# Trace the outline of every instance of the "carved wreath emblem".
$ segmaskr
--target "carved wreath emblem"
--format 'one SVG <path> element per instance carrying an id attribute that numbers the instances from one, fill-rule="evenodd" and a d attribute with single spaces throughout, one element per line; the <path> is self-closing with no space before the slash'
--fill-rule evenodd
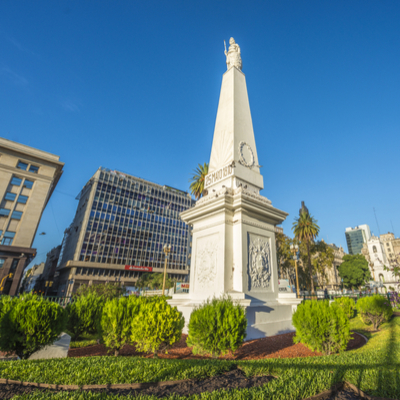
<path id="1" fill-rule="evenodd" d="M 246 142 L 242 141 L 239 144 L 239 156 L 240 154 L 239 163 L 249 168 L 251 168 L 254 166 L 255 162 L 255 160 L 253 152 L 251 148 Z M 243 150 L 245 146 L 246 146 L 250 154 L 250 160 L 246 160 L 243 153 Z"/>
<path id="2" fill-rule="evenodd" d="M 270 246 L 269 242 L 260 238 L 256 238 L 258 239 L 251 240 L 249 244 L 249 290 L 259 288 L 268 288 L 270 284 L 271 276 Z"/>

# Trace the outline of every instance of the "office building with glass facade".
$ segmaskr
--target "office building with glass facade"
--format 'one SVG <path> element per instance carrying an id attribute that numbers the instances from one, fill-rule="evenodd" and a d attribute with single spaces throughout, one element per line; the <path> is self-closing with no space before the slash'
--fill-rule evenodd
<path id="1" fill-rule="evenodd" d="M 363 244 L 367 242 L 371 237 L 371 232 L 369 226 L 364 224 L 353 228 L 346 228 L 345 233 L 348 249 L 350 255 L 360 254 L 363 247 Z"/>
<path id="2" fill-rule="evenodd" d="M 190 241 L 190 229 L 179 217 L 181 212 L 193 206 L 195 202 L 188 193 L 168 186 L 163 186 L 113 170 L 99 168 L 91 179 L 86 184 L 78 196 L 79 203 L 74 220 L 65 233 L 55 276 L 59 296 L 69 295 L 76 291 L 79 286 L 85 284 L 98 284 L 108 282 L 120 282 L 125 286 L 132 287 L 140 276 L 146 272 L 163 272 L 165 257 L 163 250 L 164 245 L 171 245 L 171 251 L 168 262 L 168 275 L 172 278 L 184 282 L 189 274 Z"/>
<path id="3" fill-rule="evenodd" d="M 0 138 L 0 294 L 16 295 L 24 269 L 36 254 L 36 249 L 31 248 L 43 212 L 61 176 L 64 163 L 59 161 L 59 156 L 2 138 Z"/>

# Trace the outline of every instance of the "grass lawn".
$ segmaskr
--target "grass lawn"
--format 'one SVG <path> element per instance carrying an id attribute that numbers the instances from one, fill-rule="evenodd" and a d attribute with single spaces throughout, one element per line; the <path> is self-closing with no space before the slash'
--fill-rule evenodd
<path id="1" fill-rule="evenodd" d="M 285 400 L 307 398 L 329 388 L 335 383 L 347 380 L 371 395 L 395 399 L 400 397 L 400 317 L 394 318 L 389 322 L 382 325 L 380 332 L 372 332 L 371 327 L 364 325 L 357 317 L 351 320 L 351 328 L 359 331 L 370 338 L 364 348 L 332 356 L 290 359 L 271 359 L 252 361 L 188 360 L 175 360 L 116 357 L 97 357 L 69 359 L 0 362 L 0 377 L 19 380 L 47 383 L 70 384 L 91 384 L 149 382 L 195 378 L 199 379 L 219 374 L 238 366 L 248 375 L 259 375 L 270 374 L 279 377 L 263 387 L 211 393 L 204 393 L 200 396 L 193 396 L 189 399 L 236 399 L 280 399 Z M 16 399 L 116 399 L 113 395 L 78 392 L 66 392 L 57 394 L 39 393 L 34 395 L 13 397 Z M 150 396 L 129 397 L 126 399 L 156 399 Z M 182 398 L 177 396 L 170 396 L 169 400 Z"/>

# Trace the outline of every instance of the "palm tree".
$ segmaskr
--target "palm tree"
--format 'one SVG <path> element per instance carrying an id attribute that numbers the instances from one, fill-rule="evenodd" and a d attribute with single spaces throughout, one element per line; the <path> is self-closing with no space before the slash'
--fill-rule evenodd
<path id="1" fill-rule="evenodd" d="M 206 192 L 204 188 L 205 178 L 208 173 L 208 163 L 204 163 L 204 165 L 198 164 L 198 166 L 194 171 L 194 173 L 191 179 L 189 179 L 189 182 L 191 182 L 190 186 L 191 194 L 193 194 L 197 201 L 202 195 L 206 194 Z"/>
<path id="2" fill-rule="evenodd" d="M 311 283 L 311 291 L 314 295 L 314 287 L 312 270 L 310 249 L 310 245 L 318 235 L 320 229 L 318 225 L 316 220 L 310 215 L 308 210 L 305 206 L 303 201 L 302 206 L 299 213 L 299 217 L 295 219 L 292 228 L 296 238 L 297 239 L 302 242 L 305 242 L 307 247 L 308 265 L 309 274 Z"/>

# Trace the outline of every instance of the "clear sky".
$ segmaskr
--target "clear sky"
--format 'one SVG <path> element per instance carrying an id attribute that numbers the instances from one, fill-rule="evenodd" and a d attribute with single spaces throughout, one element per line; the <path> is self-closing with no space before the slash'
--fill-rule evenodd
<path id="1" fill-rule="evenodd" d="M 344 233 L 346 227 L 367 223 L 375 234 L 391 231 L 400 236 L 399 198 L 400 105 L 400 1 L 310 1 L 88 1 L 31 1 L 3 0 L 0 4 L 0 136 L 59 155 L 65 164 L 64 173 L 43 215 L 38 231 L 47 233 L 36 237 L 34 246 L 39 250 L 35 262 L 43 261 L 48 250 L 61 243 L 64 229 L 72 222 L 77 204 L 75 197 L 99 166 L 115 169 L 158 183 L 187 189 L 192 169 L 209 159 L 222 75 L 226 69 L 223 42 L 233 36 L 241 48 L 259 160 L 264 178 L 263 195 L 269 198 L 274 206 L 290 214 L 282 226 L 289 235 L 303 199 L 320 226 L 320 238 L 347 248 Z"/>

